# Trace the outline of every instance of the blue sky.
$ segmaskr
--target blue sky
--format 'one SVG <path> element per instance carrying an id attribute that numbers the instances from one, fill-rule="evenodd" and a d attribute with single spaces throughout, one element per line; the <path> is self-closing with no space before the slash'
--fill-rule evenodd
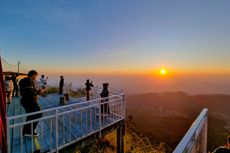
<path id="1" fill-rule="evenodd" d="M 55 72 L 59 71 L 68 72 L 72 71 L 77 72 L 125 72 L 129 71 L 136 72 L 150 71 L 163 66 L 185 71 L 206 70 L 221 71 L 230 70 L 230 8 L 230 1 L 226 0 L 201 0 L 197 1 L 171 0 L 90 0 L 78 1 L 76 0 L 18 0 L 0 0 L 0 47 L 2 50 L 2 56 L 11 63 L 16 63 L 19 59 L 28 69 L 33 68 L 50 72 Z"/>

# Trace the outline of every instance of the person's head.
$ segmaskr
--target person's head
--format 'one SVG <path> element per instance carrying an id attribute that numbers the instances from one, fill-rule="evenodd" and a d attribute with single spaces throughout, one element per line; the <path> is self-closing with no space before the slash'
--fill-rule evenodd
<path id="1" fill-rule="evenodd" d="M 60 75 L 60 79 L 63 79 L 65 77 L 61 76 Z"/>
<path id="2" fill-rule="evenodd" d="M 103 83 L 103 87 L 104 89 L 108 89 L 109 83 Z"/>
<path id="3" fill-rule="evenodd" d="M 227 138 L 227 146 L 229 150 L 230 148 L 230 134 Z"/>
<path id="4" fill-rule="evenodd" d="M 5 80 L 10 80 L 10 77 L 9 76 L 5 76 Z"/>
<path id="5" fill-rule="evenodd" d="M 36 80 L 37 76 L 38 76 L 38 72 L 34 70 L 32 70 L 28 72 L 28 78 L 29 76 L 32 80 Z"/>
<path id="6" fill-rule="evenodd" d="M 42 75 L 41 74 L 41 78 L 44 78 L 46 76 Z"/>

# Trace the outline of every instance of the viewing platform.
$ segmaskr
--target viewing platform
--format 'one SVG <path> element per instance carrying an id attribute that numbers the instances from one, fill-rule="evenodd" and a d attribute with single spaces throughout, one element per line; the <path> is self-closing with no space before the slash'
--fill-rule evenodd
<path id="1" fill-rule="evenodd" d="M 77 144 L 79 149 L 82 143 L 86 143 L 91 142 L 101 137 L 114 130 L 117 130 L 117 152 L 122 153 L 123 151 L 124 122 L 125 116 L 125 107 L 124 92 L 115 90 L 111 91 L 108 98 L 100 98 L 99 93 L 102 91 L 99 88 L 90 101 L 86 101 L 84 97 L 78 98 L 70 98 L 66 105 L 60 107 L 60 95 L 56 94 L 50 94 L 46 97 L 39 97 L 39 104 L 43 111 L 27 114 L 26 113 L 20 103 L 20 97 L 14 97 L 12 103 L 7 108 L 7 112 L 8 116 L 7 121 L 8 127 L 7 131 L 8 139 L 8 153 L 22 153 L 45 152 L 57 152 L 70 145 Z M 22 134 L 23 126 L 28 123 L 32 125 L 36 120 L 40 121 L 37 127 L 37 131 L 40 135 L 37 137 L 23 137 Z M 41 113 L 43 114 L 42 118 L 26 122 L 26 116 L 36 114 Z M 101 115 L 101 106 L 109 107 L 111 114 Z M 102 103 L 103 100 L 109 100 Z"/>

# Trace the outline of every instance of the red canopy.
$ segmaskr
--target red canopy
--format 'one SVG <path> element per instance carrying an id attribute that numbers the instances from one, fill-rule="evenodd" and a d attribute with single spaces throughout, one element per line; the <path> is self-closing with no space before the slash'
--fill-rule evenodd
<path id="1" fill-rule="evenodd" d="M 7 153 L 7 134 L 6 117 L 6 97 L 5 86 L 3 78 L 3 73 L 1 61 L 1 56 L 0 59 L 0 148 L 2 152 L 3 153 Z"/>

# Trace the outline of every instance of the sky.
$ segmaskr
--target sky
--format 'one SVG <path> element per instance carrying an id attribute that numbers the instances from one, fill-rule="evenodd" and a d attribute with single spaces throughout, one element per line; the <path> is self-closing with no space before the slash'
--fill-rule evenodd
<path id="1" fill-rule="evenodd" d="M 151 74 L 163 67 L 176 74 L 192 75 L 197 74 L 230 75 L 230 8 L 230 0 L 196 0 L 192 1 L 176 0 L 85 0 L 39 0 L 35 1 L 27 0 L 0 0 L 0 45 L 2 57 L 10 63 L 15 64 L 20 60 L 22 65 L 21 69 L 25 71 L 31 69 L 35 69 L 48 74 L 57 74 L 61 73 L 70 74 Z"/>

